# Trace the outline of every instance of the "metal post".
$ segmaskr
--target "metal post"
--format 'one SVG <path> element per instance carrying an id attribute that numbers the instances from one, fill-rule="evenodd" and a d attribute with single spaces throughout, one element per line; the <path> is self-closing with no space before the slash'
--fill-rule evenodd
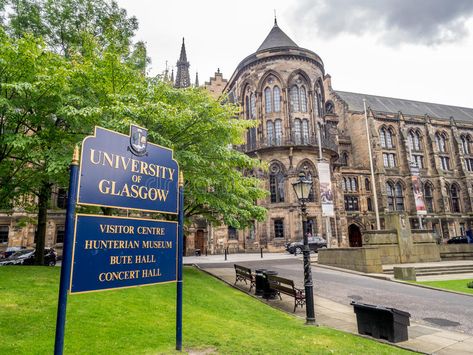
<path id="1" fill-rule="evenodd" d="M 66 316 L 68 288 L 69 288 L 70 280 L 72 249 L 72 242 L 74 231 L 75 211 L 77 195 L 78 181 L 79 149 L 77 145 L 74 150 L 73 157 L 70 167 L 69 193 L 67 201 L 67 205 L 65 227 L 65 236 L 63 246 L 63 254 L 61 270 L 58 303 L 58 308 L 56 326 L 55 342 L 54 355 L 62 355 L 64 347 L 64 335 Z"/>
<path id="2" fill-rule="evenodd" d="M 306 325 L 316 325 L 315 318 L 314 306 L 313 291 L 313 285 L 311 272 L 310 251 L 308 243 L 308 237 L 306 231 L 307 217 L 307 213 L 306 206 L 304 201 L 302 201 L 301 204 L 303 242 L 304 242 L 303 254 L 304 272 L 304 281 L 306 301 Z"/>
<path id="3" fill-rule="evenodd" d="M 368 142 L 368 149 L 370 165 L 372 185 L 373 194 L 374 198 L 374 207 L 375 211 L 376 221 L 377 230 L 381 230 L 380 224 L 380 220 L 378 207 L 378 203 L 376 187 L 374 171 L 373 161 L 370 136 L 368 123 L 368 119 L 366 105 L 366 101 L 367 100 L 363 99 L 364 109 L 365 120 L 366 130 Z"/>
<path id="4" fill-rule="evenodd" d="M 183 241 L 184 237 L 183 233 L 184 217 L 184 180 L 183 175 L 181 170 L 179 177 L 179 198 L 178 231 L 178 259 L 177 282 L 177 289 L 176 316 L 176 350 L 181 351 L 182 349 L 182 299 L 183 283 L 182 272 L 183 267 L 182 263 L 183 259 Z"/>
<path id="5" fill-rule="evenodd" d="M 224 251 L 225 261 L 227 261 L 227 248 L 225 248 Z"/>
<path id="6" fill-rule="evenodd" d="M 263 258 L 263 248 L 262 247 L 260 248 L 261 258 Z"/>

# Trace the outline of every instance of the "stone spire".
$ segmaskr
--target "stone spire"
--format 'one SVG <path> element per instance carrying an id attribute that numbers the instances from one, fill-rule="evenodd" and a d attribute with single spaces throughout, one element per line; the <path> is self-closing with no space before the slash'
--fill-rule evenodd
<path id="1" fill-rule="evenodd" d="M 196 72 L 195 85 L 195 87 L 199 87 L 199 83 L 198 72 Z"/>
<path id="2" fill-rule="evenodd" d="M 172 84 L 174 81 L 174 69 L 172 69 L 171 74 L 170 80 Z"/>
<path id="3" fill-rule="evenodd" d="M 184 38 L 183 38 L 179 60 L 177 62 L 177 71 L 176 78 L 174 86 L 177 88 L 185 88 L 190 86 L 190 81 L 189 68 L 190 64 L 187 60 L 186 50 L 185 47 Z"/>

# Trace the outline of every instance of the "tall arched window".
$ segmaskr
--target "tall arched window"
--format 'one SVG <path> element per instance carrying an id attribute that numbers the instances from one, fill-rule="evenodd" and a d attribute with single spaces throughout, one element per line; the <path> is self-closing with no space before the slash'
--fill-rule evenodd
<path id="1" fill-rule="evenodd" d="M 391 129 L 389 128 L 382 127 L 380 131 L 380 139 L 382 148 L 385 148 L 389 149 L 394 148 L 393 141 L 393 133 Z"/>
<path id="2" fill-rule="evenodd" d="M 410 146 L 411 151 L 420 151 L 421 149 L 420 138 L 420 134 L 416 131 L 411 130 L 409 133 L 408 138 L 409 148 Z"/>
<path id="3" fill-rule="evenodd" d="M 267 121 L 266 124 L 267 137 L 268 145 L 271 146 L 275 144 L 274 131 L 274 125 L 272 121 Z"/>
<path id="4" fill-rule="evenodd" d="M 273 89 L 274 110 L 274 112 L 280 112 L 280 104 L 281 98 L 280 91 L 279 87 L 275 86 Z"/>
<path id="5" fill-rule="evenodd" d="M 403 188 L 400 182 L 399 182 L 395 184 L 396 203 L 396 210 L 399 211 L 403 211 L 404 209 L 404 203 Z"/>
<path id="6" fill-rule="evenodd" d="M 279 164 L 274 163 L 270 167 L 270 193 L 271 203 L 275 203 L 284 202 L 284 197 L 285 193 L 284 188 L 284 184 L 285 180 L 282 168 Z"/>
<path id="7" fill-rule="evenodd" d="M 280 119 L 276 119 L 275 122 L 275 144 L 277 145 L 281 145 L 282 143 L 282 122 Z"/>
<path id="8" fill-rule="evenodd" d="M 394 188 L 392 184 L 388 182 L 386 185 L 387 199 L 388 210 L 393 211 L 395 210 L 395 203 L 394 205 L 395 195 Z"/>
<path id="9" fill-rule="evenodd" d="M 299 119 L 295 119 L 294 122 L 294 136 L 295 144 L 301 144 L 301 120 Z"/>
<path id="10" fill-rule="evenodd" d="M 307 112 L 307 100 L 306 91 L 305 87 L 301 87 L 300 90 L 300 98 L 301 108 L 301 112 Z"/>
<path id="11" fill-rule="evenodd" d="M 265 112 L 267 113 L 271 113 L 272 111 L 272 103 L 271 90 L 268 86 L 264 91 L 265 103 Z"/>
<path id="12" fill-rule="evenodd" d="M 423 194 L 427 212 L 431 213 L 434 211 L 433 204 L 433 187 L 431 183 L 430 182 L 426 182 L 424 185 L 424 189 Z"/>
<path id="13" fill-rule="evenodd" d="M 460 190 L 458 185 L 453 183 L 450 187 L 449 192 L 451 212 L 457 213 L 461 212 L 460 195 Z"/>
<path id="14" fill-rule="evenodd" d="M 250 97 L 250 116 L 252 119 L 256 117 L 256 110 L 255 99 L 255 95 L 252 93 Z"/>
<path id="15" fill-rule="evenodd" d="M 290 92 L 290 106 L 291 112 L 299 112 L 299 88 L 295 85 L 291 87 Z"/>
<path id="16" fill-rule="evenodd" d="M 445 153 L 447 152 L 447 142 L 446 135 L 442 133 L 437 132 L 435 136 L 437 147 L 440 153 Z"/>
<path id="17" fill-rule="evenodd" d="M 462 151 L 464 155 L 470 155 L 470 143 L 471 139 L 469 135 L 466 136 L 464 135 L 461 136 L 461 141 Z"/>
<path id="18" fill-rule="evenodd" d="M 307 119 L 303 119 L 302 122 L 302 143 L 304 144 L 308 144 L 309 138 L 309 128 L 308 121 Z"/>

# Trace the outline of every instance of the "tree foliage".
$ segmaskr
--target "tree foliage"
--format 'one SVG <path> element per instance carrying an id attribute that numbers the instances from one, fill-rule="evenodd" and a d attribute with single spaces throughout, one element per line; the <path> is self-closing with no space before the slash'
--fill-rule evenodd
<path id="1" fill-rule="evenodd" d="M 179 90 L 157 78 L 146 78 L 146 68 L 149 61 L 144 43 L 132 43 L 132 38 L 137 26 L 136 19 L 127 17 L 126 12 L 118 7 L 115 2 L 83 0 L 3 0 L 0 4 L 0 12 L 5 19 L 0 34 L 0 203 L 3 207 L 14 197 L 19 204 L 19 197 L 32 194 L 38 197 L 34 205 L 38 207 L 38 234 L 39 248 L 44 247 L 46 216 L 52 185 L 67 187 L 68 177 L 67 171 L 74 145 L 93 132 L 93 125 L 99 125 L 127 133 L 131 122 L 148 128 L 150 141 L 174 149 L 176 157 L 185 175 L 185 211 L 187 217 L 200 215 L 215 223 L 224 223 L 239 228 L 264 218 L 265 210 L 255 203 L 266 195 L 253 175 L 262 167 L 259 162 L 233 149 L 233 145 L 242 143 L 242 138 L 250 123 L 235 119 L 237 107 L 214 100 L 205 90 L 193 88 Z M 8 15 L 2 12 L 2 4 L 11 7 Z"/>

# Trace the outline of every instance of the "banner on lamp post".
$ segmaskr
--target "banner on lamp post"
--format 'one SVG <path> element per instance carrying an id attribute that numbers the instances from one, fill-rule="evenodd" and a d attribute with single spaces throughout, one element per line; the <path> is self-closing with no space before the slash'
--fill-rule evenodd
<path id="1" fill-rule="evenodd" d="M 317 164 L 318 168 L 320 188 L 320 192 L 322 211 L 322 215 L 328 217 L 333 217 L 334 215 L 333 195 L 330 174 L 330 167 L 329 163 L 325 162 L 320 162 Z"/>

